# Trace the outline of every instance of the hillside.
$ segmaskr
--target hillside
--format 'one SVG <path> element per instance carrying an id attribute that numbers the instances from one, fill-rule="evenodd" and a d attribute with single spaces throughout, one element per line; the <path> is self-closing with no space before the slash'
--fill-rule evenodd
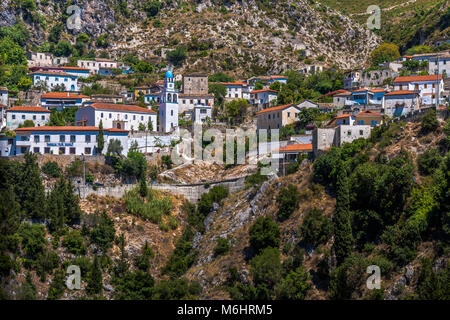
<path id="1" fill-rule="evenodd" d="M 423 44 L 432 45 L 434 41 L 444 38 L 448 38 L 450 34 L 450 2 L 447 0 L 388 0 L 370 1 L 364 0 L 360 1 L 344 0 L 321 0 L 321 2 L 348 15 L 360 24 L 365 24 L 369 15 L 365 12 L 369 6 L 376 4 L 381 8 L 381 29 L 373 31 L 382 37 L 383 41 L 396 43 L 403 52 L 410 47 Z"/>
<path id="2" fill-rule="evenodd" d="M 81 10 L 82 30 L 68 30 L 66 24 L 68 3 L 55 0 L 31 2 L 36 5 L 19 5 L 16 1 L 5 0 L 0 7 L 0 25 L 9 26 L 19 21 L 24 21 L 32 34 L 28 44 L 29 48 L 48 47 L 66 39 L 75 45 L 76 39 L 81 33 L 86 33 L 90 38 L 87 50 L 98 49 L 106 52 L 113 57 L 120 57 L 129 53 L 141 58 L 158 62 L 167 50 L 183 47 L 187 50 L 187 57 L 182 69 L 208 72 L 227 71 L 236 75 L 249 74 L 276 73 L 304 66 L 305 62 L 336 65 L 342 68 L 351 68 L 365 64 L 370 53 L 380 41 L 374 34 L 355 23 L 348 17 L 321 4 L 303 0 L 264 1 L 258 0 L 230 1 L 149 1 L 78 1 Z"/>

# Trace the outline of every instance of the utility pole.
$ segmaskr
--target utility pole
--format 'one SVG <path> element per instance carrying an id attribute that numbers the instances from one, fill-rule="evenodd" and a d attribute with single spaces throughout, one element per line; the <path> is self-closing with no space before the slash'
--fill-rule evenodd
<path id="1" fill-rule="evenodd" d="M 86 196 L 86 186 L 85 169 L 85 158 L 84 153 L 82 153 L 83 169 L 83 200 L 85 200 Z"/>
<path id="2" fill-rule="evenodd" d="M 437 78 L 436 95 L 436 110 L 439 110 L 439 96 L 440 86 L 439 73 L 440 75 L 439 68 L 439 55 L 437 55 Z"/>

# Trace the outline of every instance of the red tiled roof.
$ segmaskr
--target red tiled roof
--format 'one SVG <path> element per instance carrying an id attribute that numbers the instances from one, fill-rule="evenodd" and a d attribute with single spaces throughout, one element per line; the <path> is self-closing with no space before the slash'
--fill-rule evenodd
<path id="1" fill-rule="evenodd" d="M 236 82 L 227 82 L 221 83 L 222 85 L 229 86 L 234 86 L 232 85 L 239 86 L 247 86 L 247 84 L 243 82 L 239 82 L 240 81 Z"/>
<path id="2" fill-rule="evenodd" d="M 288 145 L 277 150 L 277 151 L 281 153 L 289 152 L 293 152 L 312 151 L 313 149 L 313 148 L 312 144 L 290 144 L 292 145 Z"/>
<path id="3" fill-rule="evenodd" d="M 7 112 L 22 112 L 26 111 L 31 112 L 43 112 L 50 113 L 50 111 L 44 108 L 35 106 L 16 106 L 7 110 Z"/>
<path id="4" fill-rule="evenodd" d="M 421 75 L 417 76 L 413 76 L 397 77 L 394 81 L 394 83 L 403 82 L 423 81 L 434 81 L 438 80 L 437 75 Z M 442 74 L 440 74 L 439 77 L 439 79 L 443 79 Z"/>
<path id="5" fill-rule="evenodd" d="M 86 68 L 76 67 L 59 67 L 60 69 L 67 70 L 77 70 L 84 71 L 88 71 L 90 70 Z"/>
<path id="6" fill-rule="evenodd" d="M 337 90 L 327 93 L 323 95 L 321 96 L 323 97 L 328 96 L 332 95 L 330 96 L 338 95 L 344 93 L 350 93 L 349 91 L 342 89 L 338 89 L 340 90 Z"/>
<path id="7" fill-rule="evenodd" d="M 384 116 L 380 113 L 368 110 L 363 110 L 365 111 L 362 111 L 356 114 L 356 117 L 365 116 Z"/>
<path id="8" fill-rule="evenodd" d="M 417 92 L 415 91 L 403 90 L 399 90 L 397 91 L 393 91 L 386 94 L 384 95 L 386 96 L 403 95 L 413 94 L 417 94 Z"/>
<path id="9" fill-rule="evenodd" d="M 88 126 L 42 126 L 40 127 L 16 128 L 18 129 L 14 130 L 20 132 L 35 131 L 98 131 L 99 129 L 98 127 Z M 108 129 L 104 129 L 104 131 L 117 132 L 128 132 L 128 130 L 117 129 L 115 128 L 112 128 Z"/>
<path id="10" fill-rule="evenodd" d="M 62 92 L 50 92 L 42 95 L 41 98 L 50 99 L 76 99 L 89 98 L 88 96 L 70 93 Z"/>
<path id="11" fill-rule="evenodd" d="M 273 79 L 287 78 L 287 76 L 274 75 L 272 76 L 269 77 Z"/>
<path id="12" fill-rule="evenodd" d="M 345 118 L 352 116 L 349 114 L 344 114 L 342 115 L 337 116 L 332 120 L 336 119 Z"/>
<path id="13" fill-rule="evenodd" d="M 380 88 L 376 89 L 369 89 L 370 92 L 387 92 L 387 90 L 383 89 L 378 89 Z"/>
<path id="14" fill-rule="evenodd" d="M 292 107 L 291 106 L 298 108 L 296 109 L 299 109 L 296 105 L 292 104 L 286 104 L 288 105 L 283 105 L 269 108 L 262 110 L 256 113 L 257 115 L 260 114 L 273 111 L 282 110 L 288 107 Z"/>
<path id="15" fill-rule="evenodd" d="M 253 93 L 268 92 L 272 92 L 277 93 L 277 91 L 276 90 L 268 89 L 262 89 L 258 90 L 254 90 L 249 93 Z"/>
<path id="16" fill-rule="evenodd" d="M 112 104 L 107 103 L 95 103 L 86 107 L 92 107 L 96 109 L 104 110 L 123 111 L 133 112 L 142 113 L 149 113 L 156 114 L 156 112 L 150 109 L 139 107 L 135 105 Z"/>

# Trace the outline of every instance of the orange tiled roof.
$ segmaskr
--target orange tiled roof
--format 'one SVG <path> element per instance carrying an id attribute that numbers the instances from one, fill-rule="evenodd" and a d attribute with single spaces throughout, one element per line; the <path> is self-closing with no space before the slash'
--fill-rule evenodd
<path id="1" fill-rule="evenodd" d="M 35 106 L 16 106 L 7 110 L 7 112 L 21 112 L 25 111 L 32 112 L 43 112 L 50 113 L 50 111 L 44 108 Z"/>
<path id="2" fill-rule="evenodd" d="M 403 82 L 423 81 L 434 81 L 438 80 L 437 75 L 420 75 L 416 76 L 412 76 L 398 77 L 394 80 L 394 83 Z M 439 79 L 443 79 L 442 74 L 440 74 L 439 77 Z"/>
<path id="3" fill-rule="evenodd" d="M 393 91 L 386 94 L 384 95 L 386 96 L 403 95 L 413 94 L 417 94 L 417 92 L 415 91 L 403 90 L 399 90 L 397 91 Z"/>
<path id="4" fill-rule="evenodd" d="M 254 90 L 249 93 L 253 93 L 268 92 L 272 92 L 277 93 L 277 91 L 276 90 L 268 89 L 262 89 L 258 90 Z"/>
<path id="5" fill-rule="evenodd" d="M 362 111 L 356 114 L 356 117 L 365 116 L 382 116 L 382 114 L 380 113 L 368 110 L 363 110 L 365 111 Z"/>
<path id="6" fill-rule="evenodd" d="M 92 107 L 96 109 L 104 110 L 121 111 L 135 112 L 142 113 L 149 113 L 156 114 L 156 112 L 150 109 L 139 107 L 135 105 L 112 104 L 109 103 L 95 103 L 91 105 L 86 107 Z"/>
<path id="7" fill-rule="evenodd" d="M 50 92 L 42 95 L 41 98 L 50 99 L 76 99 L 89 98 L 88 96 L 84 95 L 75 94 L 71 93 L 61 92 Z"/>
<path id="8" fill-rule="evenodd" d="M 277 151 L 281 153 L 288 152 L 293 152 L 312 151 L 313 149 L 313 148 L 312 144 L 290 144 L 292 145 L 288 145 L 277 150 Z"/>
<path id="9" fill-rule="evenodd" d="M 288 104 L 284 105 L 268 108 L 260 111 L 256 113 L 257 115 L 260 114 L 273 111 L 282 110 L 288 107 L 292 106 L 298 108 L 296 105 L 292 104 Z"/>
<path id="10" fill-rule="evenodd" d="M 274 75 L 272 76 L 269 77 L 273 79 L 287 78 L 287 76 Z"/>
<path id="11" fill-rule="evenodd" d="M 59 67 L 60 69 L 67 70 L 77 70 L 84 71 L 88 71 L 90 70 L 86 68 L 76 67 L 66 67 L 62 66 L 64 67 Z"/>
<path id="12" fill-rule="evenodd" d="M 14 130 L 20 132 L 35 131 L 98 131 L 99 129 L 98 127 L 88 126 L 42 126 L 40 127 L 16 128 L 18 129 Z M 129 132 L 126 130 L 119 129 L 113 128 L 109 128 L 111 129 L 104 129 L 104 131 L 117 132 Z"/>

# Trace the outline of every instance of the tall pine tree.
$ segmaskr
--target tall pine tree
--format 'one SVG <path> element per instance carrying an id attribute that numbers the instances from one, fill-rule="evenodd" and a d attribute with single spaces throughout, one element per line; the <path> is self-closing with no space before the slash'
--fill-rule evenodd
<path id="1" fill-rule="evenodd" d="M 333 221 L 334 225 L 334 243 L 333 247 L 336 257 L 337 263 L 340 264 L 344 261 L 347 256 L 349 256 L 353 248 L 354 242 L 351 225 L 350 203 L 349 186 L 349 179 L 346 165 L 342 164 L 339 167 L 339 171 L 337 176 L 336 193 L 336 204 L 334 217 Z"/>
<path id="2" fill-rule="evenodd" d="M 100 294 L 102 291 L 103 286 L 102 281 L 102 272 L 100 267 L 100 263 L 98 258 L 96 254 L 94 258 L 93 265 L 91 266 L 91 270 L 89 274 L 88 281 L 86 289 L 87 293 L 91 295 L 94 294 Z"/>

